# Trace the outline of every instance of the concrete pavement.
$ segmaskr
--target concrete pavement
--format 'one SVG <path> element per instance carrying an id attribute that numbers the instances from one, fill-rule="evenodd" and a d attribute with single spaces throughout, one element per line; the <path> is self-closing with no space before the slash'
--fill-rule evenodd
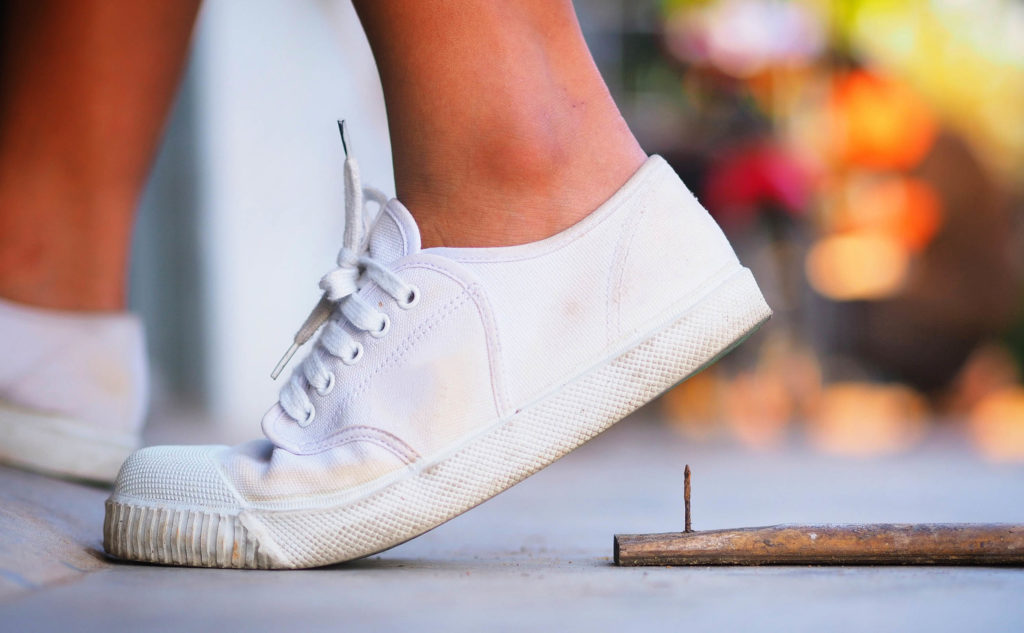
<path id="1" fill-rule="evenodd" d="M 268 572 L 165 568 L 109 561 L 100 552 L 103 491 L 7 469 L 0 472 L 0 631 L 70 630 L 83 631 L 156 630 L 336 631 L 533 630 L 585 631 L 720 630 L 806 631 L 839 630 L 1015 631 L 1024 628 L 1024 570 L 951 568 L 615 568 L 610 561 L 613 532 L 675 531 L 682 528 L 682 466 L 693 466 L 694 528 L 707 529 L 793 522 L 984 521 L 1024 523 L 1024 466 L 989 464 L 957 447 L 955 438 L 937 438 L 910 454 L 859 461 L 824 457 L 795 446 L 764 454 L 730 446 L 692 445 L 642 417 L 629 420 L 530 480 L 421 538 L 370 559 L 316 570 Z"/>

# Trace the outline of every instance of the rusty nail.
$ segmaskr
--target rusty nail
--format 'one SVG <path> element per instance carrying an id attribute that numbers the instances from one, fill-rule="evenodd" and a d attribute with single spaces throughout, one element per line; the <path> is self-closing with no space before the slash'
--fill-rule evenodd
<path id="1" fill-rule="evenodd" d="M 685 515 L 685 527 L 684 531 L 687 533 L 692 532 L 691 517 L 691 471 L 689 465 L 687 464 L 684 470 L 684 493 Z"/>

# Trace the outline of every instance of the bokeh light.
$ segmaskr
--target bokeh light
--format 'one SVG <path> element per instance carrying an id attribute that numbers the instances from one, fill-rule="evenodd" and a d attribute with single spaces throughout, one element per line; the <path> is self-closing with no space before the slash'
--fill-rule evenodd
<path id="1" fill-rule="evenodd" d="M 826 297 L 839 301 L 882 299 L 896 294 L 903 286 L 908 275 L 909 263 L 908 250 L 892 237 L 883 233 L 869 231 L 828 236 L 821 239 L 810 249 L 806 261 L 806 272 L 808 280 L 815 290 Z"/>
<path id="2" fill-rule="evenodd" d="M 880 169 L 906 169 L 917 165 L 934 142 L 936 126 L 930 111 L 921 98 L 905 83 L 868 71 L 855 71 L 836 78 L 831 104 L 834 149 L 839 159 L 852 165 Z"/>
<path id="3" fill-rule="evenodd" d="M 839 0 L 663 0 L 662 21 L 648 41 L 640 28 L 625 39 L 623 99 L 633 98 L 630 123 L 649 134 L 640 140 L 672 161 L 723 227 L 761 284 L 776 314 L 764 332 L 714 370 L 666 395 L 662 409 L 673 427 L 697 441 L 726 437 L 764 450 L 795 440 L 830 454 L 861 456 L 909 451 L 933 431 L 956 431 L 986 459 L 1024 461 L 1024 405 L 1021 366 L 1024 355 L 1024 91 L 1024 3 L 1013 0 Z M 623 2 L 625 15 L 641 16 L 641 10 Z"/>

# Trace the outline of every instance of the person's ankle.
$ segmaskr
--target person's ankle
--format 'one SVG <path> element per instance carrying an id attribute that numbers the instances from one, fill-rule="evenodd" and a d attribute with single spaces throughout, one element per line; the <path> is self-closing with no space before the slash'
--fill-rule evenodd
<path id="1" fill-rule="evenodd" d="M 430 157 L 421 157 L 421 166 L 414 178 L 402 178 L 403 172 L 397 173 L 398 196 L 414 215 L 421 230 L 423 246 L 473 247 L 508 246 L 536 241 L 555 235 L 582 220 L 620 188 L 644 162 L 646 155 L 623 123 L 619 129 L 603 131 L 601 137 L 593 135 L 562 139 L 548 138 L 542 140 L 508 136 L 502 140 L 482 142 L 464 152 L 468 158 L 460 163 L 449 160 L 435 161 L 436 169 L 430 169 Z"/>
<path id="2" fill-rule="evenodd" d="M 123 264 L 116 266 L 117 254 L 109 256 L 91 248 L 78 250 L 53 248 L 48 243 L 33 250 L 27 247 L 37 244 L 8 244 L 0 239 L 0 298 L 26 306 L 71 312 L 123 312 L 126 308 L 126 282 Z"/>

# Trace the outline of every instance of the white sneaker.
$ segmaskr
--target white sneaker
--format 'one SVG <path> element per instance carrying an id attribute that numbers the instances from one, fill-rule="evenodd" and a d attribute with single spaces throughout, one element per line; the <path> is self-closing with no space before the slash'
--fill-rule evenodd
<path id="1" fill-rule="evenodd" d="M 741 266 L 721 231 L 662 158 L 654 155 L 612 198 L 571 229 L 539 242 L 504 248 L 421 248 L 417 225 L 401 203 L 369 189 L 364 194 L 383 208 L 376 219 L 364 220 L 355 163 L 346 159 L 346 235 L 338 267 L 320 281 L 326 295 L 297 336 L 299 343 L 327 318 L 315 346 L 262 421 L 266 438 L 238 446 L 152 447 L 134 453 L 123 466 L 105 510 L 104 547 L 120 558 L 179 565 L 250 568 L 303 568 L 346 561 L 385 550 L 432 529 L 506 489 L 586 442 L 652 398 L 717 359 L 771 316 L 751 273 Z M 362 226 L 372 226 L 364 242 Z"/>
<path id="2" fill-rule="evenodd" d="M 140 323 L 133 315 L 114 313 L 80 313 L 35 308 L 0 299 L 0 420 L 0 462 L 54 475 L 110 483 L 115 477 L 122 462 L 137 447 L 147 401 L 147 369 L 143 331 Z"/>

